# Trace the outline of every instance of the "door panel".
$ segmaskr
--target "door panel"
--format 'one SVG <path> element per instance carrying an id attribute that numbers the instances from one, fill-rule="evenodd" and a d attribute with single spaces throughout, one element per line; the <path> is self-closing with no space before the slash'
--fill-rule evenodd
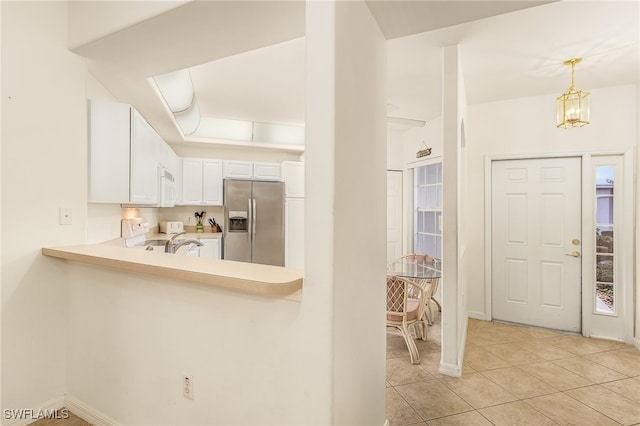
<path id="1" fill-rule="evenodd" d="M 391 262 L 401 257 L 403 249 L 402 226 L 403 203 L 402 200 L 402 181 L 403 175 L 402 171 L 387 171 L 387 262 Z"/>
<path id="2" fill-rule="evenodd" d="M 512 259 L 506 258 L 506 301 L 510 303 L 519 303 L 526 304 L 528 301 L 528 281 L 521 278 L 528 276 L 528 264 L 526 260 L 520 259 Z"/>
<path id="3" fill-rule="evenodd" d="M 252 253 L 252 262 L 255 263 L 279 266 L 284 266 L 284 187 L 282 182 L 267 182 L 253 181 L 253 187 L 254 211 L 255 223 L 250 225 L 255 232 L 253 236 Z"/>
<path id="4" fill-rule="evenodd" d="M 572 239 L 581 239 L 581 158 L 559 158 L 522 160 L 494 161 L 492 166 L 492 315 L 494 319 L 577 332 L 581 330 L 581 257 L 574 257 L 566 254 L 581 249 L 571 244 Z"/>
<path id="5" fill-rule="evenodd" d="M 225 202 L 224 207 L 225 220 L 224 233 L 224 248 L 223 253 L 224 259 L 245 262 L 251 262 L 250 232 L 249 204 L 251 199 L 251 181 L 224 180 L 224 198 Z"/>

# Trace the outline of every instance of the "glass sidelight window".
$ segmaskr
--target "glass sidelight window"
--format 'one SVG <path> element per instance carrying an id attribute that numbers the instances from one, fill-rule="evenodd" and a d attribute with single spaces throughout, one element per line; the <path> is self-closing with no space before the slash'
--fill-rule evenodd
<path id="1" fill-rule="evenodd" d="M 442 258 L 442 233 L 441 229 L 442 213 L 442 162 L 418 167 L 415 170 L 415 204 L 414 241 L 414 252 L 427 254 L 433 257 Z"/>
<path id="2" fill-rule="evenodd" d="M 595 308 L 595 313 L 602 314 L 616 314 L 616 282 L 615 265 L 616 255 L 615 251 L 614 206 L 614 198 L 615 166 L 595 166 L 595 180 L 596 184 L 595 193 L 595 261 Z"/>

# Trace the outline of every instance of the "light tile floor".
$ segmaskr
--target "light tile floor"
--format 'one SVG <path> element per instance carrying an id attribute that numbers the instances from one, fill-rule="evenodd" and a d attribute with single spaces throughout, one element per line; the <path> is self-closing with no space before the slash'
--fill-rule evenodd
<path id="1" fill-rule="evenodd" d="M 428 341 L 416 340 L 421 360 L 420 365 L 411 365 L 405 343 L 400 333 L 389 328 L 387 334 L 387 365 L 386 414 L 391 426 L 414 425 L 518 425 L 640 425 L 640 351 L 629 345 L 547 330 L 469 319 L 462 378 L 454 378 L 442 375 L 438 372 L 440 357 L 440 316 L 430 328 Z"/>

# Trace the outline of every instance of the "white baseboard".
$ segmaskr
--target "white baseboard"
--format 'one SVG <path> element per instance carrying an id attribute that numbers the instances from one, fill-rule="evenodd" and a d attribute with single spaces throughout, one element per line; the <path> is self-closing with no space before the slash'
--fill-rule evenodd
<path id="1" fill-rule="evenodd" d="M 636 348 L 640 350 L 640 339 L 638 338 L 634 338 L 632 342 L 632 343 Z"/>
<path id="2" fill-rule="evenodd" d="M 9 419 L 5 419 L 5 412 L 2 413 L 2 426 L 25 426 L 38 420 L 38 413 L 48 413 L 54 410 L 59 410 L 64 407 L 65 399 L 63 396 L 55 398 L 44 403 L 35 408 L 23 409 L 22 414 L 23 412 L 22 418 L 18 417 Z M 17 410 L 12 412 L 17 413 Z"/>
<path id="3" fill-rule="evenodd" d="M 462 368 L 464 359 L 464 355 L 466 346 L 467 335 L 468 325 L 468 317 L 463 320 L 465 321 L 462 332 L 462 336 L 459 336 L 460 340 L 459 339 L 460 353 L 459 351 L 458 365 L 460 366 L 460 370 L 462 373 Z"/>
<path id="4" fill-rule="evenodd" d="M 460 350 L 458 354 L 457 365 L 455 364 L 445 363 L 441 361 L 439 365 L 439 372 L 444 375 L 455 377 L 461 377 L 462 373 L 462 368 L 464 357 L 464 352 L 466 344 L 466 338 L 468 326 L 468 319 L 471 315 L 471 312 L 467 312 L 467 317 L 464 318 L 464 322 L 462 331 L 461 336 L 458 336 L 459 339 L 458 343 Z"/>
<path id="5" fill-rule="evenodd" d="M 95 426 L 119 426 L 120 424 L 103 413 L 88 405 L 76 398 L 68 395 L 64 399 L 65 407 L 69 409 L 74 414 Z"/>
<path id="6" fill-rule="evenodd" d="M 461 377 L 462 373 L 462 368 L 456 365 L 440 362 L 439 371 L 441 374 L 454 377 Z"/>
<path id="7" fill-rule="evenodd" d="M 486 315 L 484 312 L 476 311 L 468 311 L 468 317 L 474 319 L 487 321 L 488 320 Z"/>

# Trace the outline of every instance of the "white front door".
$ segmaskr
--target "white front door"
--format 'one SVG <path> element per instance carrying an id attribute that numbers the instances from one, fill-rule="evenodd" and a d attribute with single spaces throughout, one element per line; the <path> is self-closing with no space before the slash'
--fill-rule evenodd
<path id="1" fill-rule="evenodd" d="M 492 293 L 492 315 L 493 319 L 576 332 L 581 330 L 581 158 L 559 158 L 492 161 L 492 223 L 491 227 L 492 267 L 491 277 Z"/>
<path id="2" fill-rule="evenodd" d="M 402 193 L 403 185 L 402 181 L 403 171 L 395 171 L 389 170 L 387 173 L 387 263 L 394 261 L 402 256 L 403 244 L 402 236 L 403 232 L 402 220 L 403 210 Z"/>

